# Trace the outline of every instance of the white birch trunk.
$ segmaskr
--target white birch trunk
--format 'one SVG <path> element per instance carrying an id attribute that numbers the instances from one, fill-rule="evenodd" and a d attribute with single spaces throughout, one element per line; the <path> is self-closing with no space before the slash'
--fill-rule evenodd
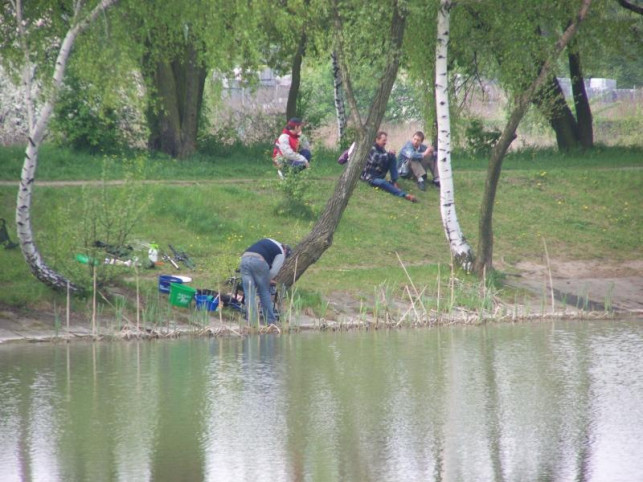
<path id="1" fill-rule="evenodd" d="M 39 149 L 45 135 L 50 118 L 61 87 L 68 58 L 77 36 L 81 33 L 103 12 L 119 0 L 102 0 L 85 18 L 78 20 L 77 16 L 81 2 L 75 3 L 75 21 L 63 40 L 55 64 L 53 76 L 53 82 L 43 106 L 36 118 L 34 110 L 32 95 L 32 77 L 33 67 L 30 60 L 30 55 L 27 45 L 24 29 L 20 29 L 21 44 L 25 59 L 23 78 L 23 84 L 25 88 L 25 104 L 28 108 L 29 128 L 28 140 L 17 199 L 16 214 L 17 234 L 21 249 L 26 261 L 35 277 L 49 286 L 59 289 L 69 289 L 75 292 L 79 291 L 78 287 L 71 283 L 64 277 L 46 265 L 35 243 L 30 216 L 31 202 L 38 158 Z M 20 0 L 17 0 L 14 5 L 18 22 L 22 27 L 22 6 Z"/>
<path id="2" fill-rule="evenodd" d="M 342 142 L 344 137 L 347 123 L 344 99 L 342 92 L 342 83 L 340 69 L 336 54 L 335 52 L 331 53 L 334 94 L 334 99 L 338 128 L 338 138 L 340 143 Z"/>
<path id="3" fill-rule="evenodd" d="M 472 269 L 473 253 L 462 232 L 456 215 L 454 189 L 451 162 L 451 137 L 449 107 L 447 61 L 449 35 L 449 17 L 452 4 L 451 0 L 440 0 L 440 6 L 438 10 L 436 56 L 436 75 L 435 88 L 438 131 L 437 161 L 440 183 L 440 206 L 443 225 L 453 258 L 466 272 Z"/>

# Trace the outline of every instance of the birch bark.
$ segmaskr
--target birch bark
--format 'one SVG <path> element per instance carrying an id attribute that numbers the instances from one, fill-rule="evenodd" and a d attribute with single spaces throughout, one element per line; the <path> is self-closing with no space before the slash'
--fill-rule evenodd
<path id="1" fill-rule="evenodd" d="M 342 90 L 342 82 L 339 64 L 336 52 L 333 51 L 331 55 L 334 95 L 334 99 L 338 130 L 338 138 L 341 146 L 343 144 L 347 122 L 346 116 L 345 105 Z"/>
<path id="2" fill-rule="evenodd" d="M 451 0 L 441 0 L 437 18 L 436 71 L 435 90 L 438 131 L 437 164 L 440 180 L 440 207 L 443 226 L 454 261 L 466 271 L 470 271 L 473 266 L 473 252 L 462 232 L 457 218 L 455 204 L 455 197 L 451 164 L 451 136 L 449 106 L 447 57 L 448 53 L 450 13 L 452 6 Z"/>
<path id="3" fill-rule="evenodd" d="M 36 245 L 33 234 L 30 211 L 39 151 L 42 142 L 62 84 L 67 61 L 76 38 L 92 24 L 100 14 L 119 1 L 117 0 L 103 0 L 83 18 L 78 18 L 81 3 L 75 3 L 75 13 L 72 25 L 63 39 L 55 64 L 52 84 L 41 110 L 36 117 L 32 95 L 32 66 L 22 18 L 22 0 L 14 0 L 13 5 L 20 30 L 21 44 L 25 60 L 23 83 L 25 87 L 25 104 L 28 109 L 29 133 L 17 199 L 16 213 L 17 235 L 22 253 L 33 274 L 45 284 L 57 289 L 69 289 L 73 292 L 77 292 L 81 289 L 72 283 L 47 265 Z"/>

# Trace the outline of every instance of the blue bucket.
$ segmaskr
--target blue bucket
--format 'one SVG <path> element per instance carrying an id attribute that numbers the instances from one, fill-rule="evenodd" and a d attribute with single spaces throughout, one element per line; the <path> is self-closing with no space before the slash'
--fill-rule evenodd
<path id="1" fill-rule="evenodd" d="M 196 308 L 199 310 L 216 311 L 219 303 L 219 297 L 214 297 L 210 295 L 206 295 L 196 294 L 195 296 L 196 304 Z"/>
<path id="2" fill-rule="evenodd" d="M 170 275 L 160 275 L 158 284 L 160 292 L 168 294 L 170 293 L 170 284 L 172 283 L 183 284 L 183 279 Z"/>

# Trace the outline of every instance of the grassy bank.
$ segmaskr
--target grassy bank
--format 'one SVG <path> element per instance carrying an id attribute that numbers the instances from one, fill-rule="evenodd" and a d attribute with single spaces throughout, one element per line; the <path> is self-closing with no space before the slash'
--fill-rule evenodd
<path id="1" fill-rule="evenodd" d="M 196 261 L 196 269 L 179 271 L 192 277 L 195 288 L 224 289 L 222 282 L 235 271 L 240 253 L 250 244 L 265 235 L 294 245 L 307 234 L 331 193 L 342 167 L 336 163 L 337 151 L 317 151 L 314 165 L 294 194 L 305 204 L 292 211 L 271 165 L 267 146 L 202 153 L 189 160 L 177 161 L 162 157 L 124 156 L 89 156 L 47 146 L 41 153 L 34 192 L 32 220 L 38 246 L 49 264 L 83 286 L 91 287 L 90 268 L 75 261 L 74 254 L 83 253 L 99 258 L 105 254 L 88 248 L 95 239 L 111 242 L 119 231 L 129 230 L 128 242 L 144 257 L 146 243 L 155 242 L 167 251 L 168 243 L 182 248 Z M 561 154 L 546 150 L 523 151 L 507 156 L 497 195 L 494 219 L 494 257 L 501 274 L 511 272 L 517 261 L 544 259 L 544 239 L 551 260 L 602 259 L 616 261 L 641 258 L 642 221 L 643 149 L 598 148 L 588 153 Z M 451 302 L 455 291 L 455 304 L 473 310 L 488 300 L 477 281 L 458 272 L 456 285 L 449 274 L 450 254 L 441 225 L 438 190 L 419 192 L 409 180 L 401 184 L 421 200 L 414 205 L 359 182 L 330 248 L 297 284 L 291 308 L 318 318 L 329 317 L 330 300 L 356 300 L 355 309 L 372 313 L 395 300 L 405 300 L 410 276 L 428 308 L 455 309 Z M 64 305 L 64 297 L 40 285 L 29 272 L 19 250 L 0 250 L 0 305 L 45 310 Z M 457 216 L 470 245 L 476 247 L 479 206 L 486 174 L 486 160 L 455 153 L 453 161 Z M 135 270 L 117 266 L 100 266 L 99 280 L 112 305 L 104 304 L 104 311 L 115 310 L 113 293 L 132 293 L 136 283 Z M 23 148 L 4 148 L 0 150 L 1 180 L 18 181 L 22 165 Z M 156 282 L 158 274 L 176 272 L 168 266 L 139 272 L 140 289 L 151 308 L 157 299 Z M 0 217 L 8 219 L 11 237 L 15 240 L 14 228 L 16 185 L 1 185 L 0 190 Z M 72 181 L 76 180 L 123 180 L 123 184 L 48 185 L 45 181 Z M 89 299 L 75 299 L 74 311 L 86 314 L 90 308 Z M 494 296 L 516 297 L 515 293 L 495 289 Z"/>

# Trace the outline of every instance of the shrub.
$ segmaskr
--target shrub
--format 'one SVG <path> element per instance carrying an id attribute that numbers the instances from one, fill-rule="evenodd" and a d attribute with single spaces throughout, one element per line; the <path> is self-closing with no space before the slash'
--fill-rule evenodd
<path id="1" fill-rule="evenodd" d="M 146 127 L 142 126 L 143 120 L 136 106 L 129 105 L 124 99 L 117 100 L 111 105 L 105 102 L 103 95 L 90 84 L 82 81 L 70 74 L 66 79 L 56 106 L 56 114 L 50 125 L 53 138 L 58 145 L 69 146 L 78 151 L 87 151 L 91 153 L 113 153 L 118 152 L 129 145 L 140 147 L 140 139 L 146 137 Z"/>
<path id="2" fill-rule="evenodd" d="M 466 149 L 470 152 L 475 155 L 485 156 L 489 154 L 501 135 L 501 132 L 497 129 L 486 130 L 479 119 L 473 119 L 465 130 L 466 144 Z"/>
<path id="3" fill-rule="evenodd" d="M 277 206 L 277 214 L 286 215 L 303 219 L 312 219 L 314 215 L 310 200 L 310 193 L 313 183 L 310 177 L 310 170 L 291 167 L 286 163 L 281 169 L 285 179 L 278 183 L 278 188 L 284 195 L 284 199 Z"/>

